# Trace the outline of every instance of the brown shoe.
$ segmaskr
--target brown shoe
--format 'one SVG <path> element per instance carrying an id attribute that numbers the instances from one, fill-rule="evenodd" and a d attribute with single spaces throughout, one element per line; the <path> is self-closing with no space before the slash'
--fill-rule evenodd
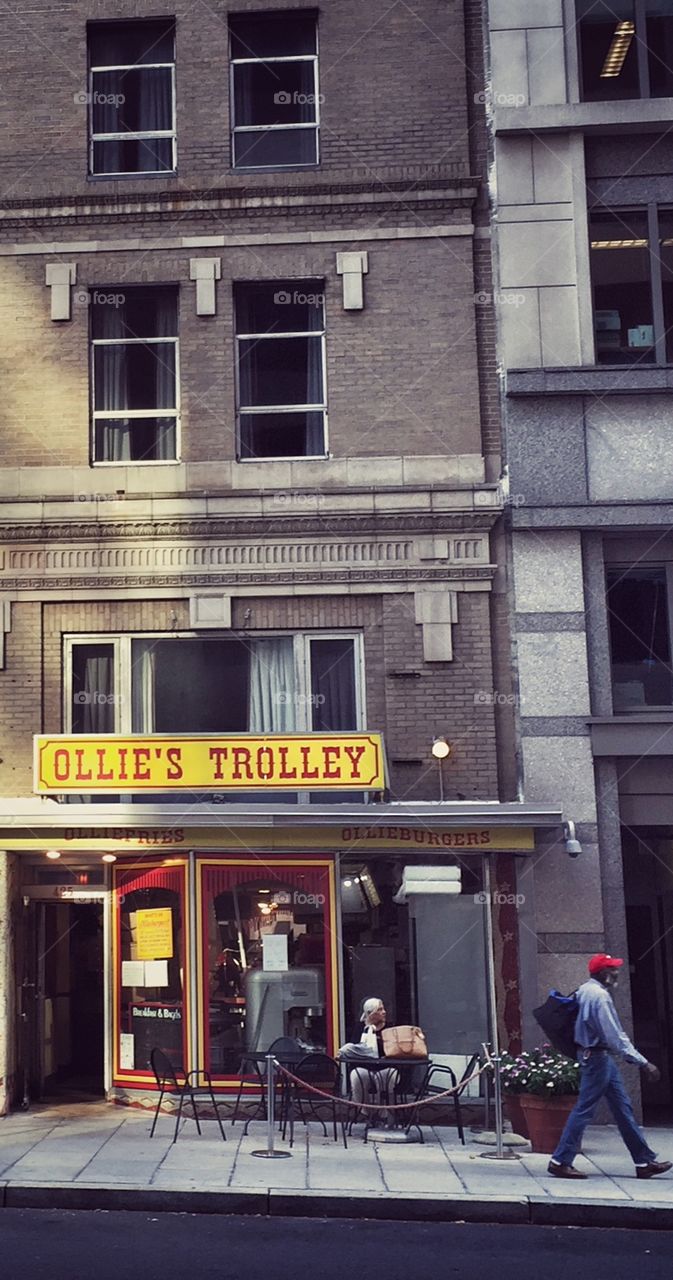
<path id="1" fill-rule="evenodd" d="M 657 1162 L 653 1161 L 644 1166 L 636 1166 L 636 1176 L 640 1179 L 648 1179 L 667 1172 L 673 1167 L 672 1161 Z"/>
<path id="2" fill-rule="evenodd" d="M 588 1175 L 580 1171 L 569 1165 L 556 1164 L 550 1161 L 547 1172 L 552 1176 L 563 1179 L 575 1180 L 586 1179 Z"/>

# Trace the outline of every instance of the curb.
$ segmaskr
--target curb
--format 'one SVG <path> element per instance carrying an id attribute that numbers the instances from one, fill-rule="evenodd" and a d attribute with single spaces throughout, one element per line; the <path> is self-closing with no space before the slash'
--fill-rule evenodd
<path id="1" fill-rule="evenodd" d="M 624 1203 L 611 1200 L 574 1201 L 537 1197 L 470 1196 L 434 1197 L 418 1193 L 336 1193 L 321 1191 L 288 1191 L 272 1189 L 200 1190 L 122 1186 L 110 1187 L 96 1184 L 0 1183 L 0 1209 L 45 1209 L 191 1213 L 285 1217 L 452 1222 L 485 1224 L 673 1230 L 673 1203 L 664 1206 L 659 1202 Z"/>

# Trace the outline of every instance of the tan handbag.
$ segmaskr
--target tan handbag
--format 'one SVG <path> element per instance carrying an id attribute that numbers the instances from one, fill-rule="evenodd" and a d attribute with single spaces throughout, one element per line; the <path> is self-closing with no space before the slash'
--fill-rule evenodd
<path id="1" fill-rule="evenodd" d="M 417 1059 L 426 1058 L 428 1053 L 426 1039 L 421 1029 L 415 1026 L 396 1026 L 382 1030 L 383 1053 L 384 1057 Z"/>

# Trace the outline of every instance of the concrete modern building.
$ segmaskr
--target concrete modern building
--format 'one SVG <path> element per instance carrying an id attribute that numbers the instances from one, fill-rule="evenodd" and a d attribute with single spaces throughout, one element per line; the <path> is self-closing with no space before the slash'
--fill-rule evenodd
<path id="1" fill-rule="evenodd" d="M 494 144 L 492 187 L 495 210 L 499 351 L 503 375 L 516 651 L 520 686 L 520 753 L 526 800 L 559 804 L 576 824 L 584 855 L 568 864 L 542 859 L 535 869 L 539 989 L 573 987 L 583 974 L 585 957 L 599 949 L 630 957 L 622 999 L 628 1016 L 630 979 L 635 1036 L 643 1051 L 662 1067 L 661 1083 L 644 1085 L 645 1115 L 653 1119 L 673 1106 L 673 949 L 673 821 L 671 623 L 673 479 L 671 339 L 673 316 L 673 171 L 670 124 L 673 114 L 673 5 L 642 0 L 536 0 L 493 0 L 488 4 L 490 65 L 486 96 Z"/>

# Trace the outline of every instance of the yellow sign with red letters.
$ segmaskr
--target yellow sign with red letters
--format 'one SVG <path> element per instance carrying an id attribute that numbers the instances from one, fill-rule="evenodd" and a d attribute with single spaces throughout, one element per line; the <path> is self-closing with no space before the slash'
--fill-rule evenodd
<path id="1" fill-rule="evenodd" d="M 147 792 L 261 790 L 382 790 L 386 786 L 384 753 L 381 733 L 357 733 L 266 735 L 136 735 L 128 737 L 116 735 L 41 735 L 35 737 L 34 760 L 34 791 L 39 794 Z"/>

